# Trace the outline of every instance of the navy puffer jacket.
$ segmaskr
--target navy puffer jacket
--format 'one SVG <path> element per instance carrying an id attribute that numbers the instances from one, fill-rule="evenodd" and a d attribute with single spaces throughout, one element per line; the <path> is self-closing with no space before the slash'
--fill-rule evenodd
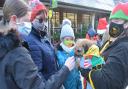
<path id="1" fill-rule="evenodd" d="M 57 71 L 57 67 L 55 58 L 55 54 L 54 49 L 52 45 L 49 41 L 50 40 L 44 39 L 46 38 L 41 38 L 38 34 L 38 33 L 32 26 L 32 30 L 28 37 L 27 41 L 29 48 L 32 58 L 37 66 L 38 66 L 39 71 L 45 78 L 46 79 L 47 79 L 53 74 Z"/>

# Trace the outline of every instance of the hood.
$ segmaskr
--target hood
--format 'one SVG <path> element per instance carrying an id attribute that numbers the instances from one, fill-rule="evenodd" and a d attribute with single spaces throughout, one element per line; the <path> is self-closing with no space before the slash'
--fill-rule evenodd
<path id="1" fill-rule="evenodd" d="M 7 53 L 8 52 L 11 50 L 12 50 L 21 45 L 21 41 L 18 34 L 16 30 L 10 29 L 12 30 L 9 30 L 7 34 L 1 33 L 0 34 L 0 59 L 2 59 Z"/>

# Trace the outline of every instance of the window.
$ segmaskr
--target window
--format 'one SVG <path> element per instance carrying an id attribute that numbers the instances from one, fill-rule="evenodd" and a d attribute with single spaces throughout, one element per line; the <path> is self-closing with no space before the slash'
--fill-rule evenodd
<path id="1" fill-rule="evenodd" d="M 72 25 L 72 27 L 75 28 L 77 27 L 77 14 L 75 13 L 63 13 L 63 19 L 68 18 L 70 21 L 71 19 Z"/>
<path id="2" fill-rule="evenodd" d="M 91 23 L 92 20 L 91 15 L 85 14 L 83 14 L 82 19 L 82 23 L 86 26 L 90 25 L 88 24 Z"/>

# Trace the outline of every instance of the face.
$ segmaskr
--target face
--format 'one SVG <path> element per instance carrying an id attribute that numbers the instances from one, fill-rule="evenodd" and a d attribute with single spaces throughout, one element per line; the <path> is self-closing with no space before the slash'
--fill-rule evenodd
<path id="1" fill-rule="evenodd" d="M 119 19 L 114 19 L 110 21 L 113 22 L 117 24 L 124 24 L 124 29 L 128 29 L 128 22 L 123 21 L 125 20 Z"/>
<path id="2" fill-rule="evenodd" d="M 47 33 L 48 29 L 47 31 L 48 25 L 47 13 L 45 11 L 41 11 L 40 10 L 39 15 L 37 15 L 35 19 L 39 20 L 39 23 L 43 25 L 44 27 L 41 32 L 40 30 L 39 33 L 42 37 L 46 36 L 48 32 Z"/>
<path id="3" fill-rule="evenodd" d="M 29 10 L 26 15 L 22 17 L 18 18 L 16 17 L 18 16 L 13 15 L 11 16 L 9 24 L 10 26 L 10 28 L 17 29 L 18 32 L 22 35 L 28 35 L 30 33 L 32 25 L 31 26 L 30 17 L 31 12 Z"/>
<path id="4" fill-rule="evenodd" d="M 64 37 L 63 42 L 68 48 L 69 46 L 69 48 L 73 46 L 74 42 L 74 41 L 73 37 Z"/>
<path id="5" fill-rule="evenodd" d="M 123 24 L 124 22 L 124 20 L 120 19 L 112 19 L 111 22 L 118 24 Z"/>
<path id="6" fill-rule="evenodd" d="M 128 25 L 125 20 L 121 19 L 112 19 L 109 26 L 109 33 L 111 37 L 110 39 L 113 41 L 115 41 L 122 33 L 123 32 L 128 28 Z"/>
<path id="7" fill-rule="evenodd" d="M 18 16 L 14 15 L 11 16 L 9 24 L 11 28 L 17 29 L 19 24 L 21 24 L 21 25 L 25 23 L 23 22 L 29 22 L 30 24 L 30 13 L 32 12 L 28 11 L 26 15 L 22 17 L 18 18 L 16 17 Z"/>
<path id="8" fill-rule="evenodd" d="M 125 20 L 119 19 L 114 19 L 110 21 L 117 24 L 125 24 L 123 25 L 124 29 L 128 29 L 128 22 L 125 22 Z"/>
<path id="9" fill-rule="evenodd" d="M 43 23 L 47 22 L 47 13 L 44 11 L 42 11 L 38 16 L 37 14 L 36 19 L 37 19 L 41 20 L 39 21 Z"/>

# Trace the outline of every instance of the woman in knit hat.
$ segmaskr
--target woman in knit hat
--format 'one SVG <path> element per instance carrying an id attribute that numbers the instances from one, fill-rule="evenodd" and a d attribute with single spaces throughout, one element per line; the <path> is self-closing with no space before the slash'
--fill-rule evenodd
<path id="1" fill-rule="evenodd" d="M 37 66 L 34 63 L 29 53 L 25 48 L 21 46 L 21 40 L 17 31 L 17 28 L 14 28 L 14 26 L 17 27 L 17 22 L 25 21 L 28 19 L 22 19 L 26 17 L 27 13 L 27 11 L 23 12 L 25 13 L 21 15 L 16 14 L 17 12 L 13 10 L 17 10 L 15 9 L 10 9 L 8 12 L 8 13 L 4 13 L 6 18 L 9 18 L 6 20 L 8 20 L 10 24 L 14 24 L 10 27 L 8 24 L 0 23 L 0 71 L 1 69 L 0 76 L 0 89 L 59 89 L 66 78 L 71 70 L 74 68 L 75 62 L 73 57 L 67 59 L 64 66 L 55 74 L 53 75 L 46 81 L 44 78 L 45 75 L 42 77 L 39 75 Z M 8 8 L 12 8 L 14 6 L 15 8 L 19 8 L 18 9 L 20 13 L 24 9 L 23 7 L 28 7 L 21 1 L 23 0 L 6 0 L 5 2 L 4 12 L 6 12 L 7 7 Z M 17 19 L 16 17 L 14 21 L 13 15 L 17 15 Z M 16 4 L 20 5 L 15 7 L 15 4 Z M 48 70 L 43 70 L 46 71 Z M 12 3 L 16 3 L 14 4 Z M 28 8 L 24 8 L 26 9 Z"/>
<path id="2" fill-rule="evenodd" d="M 47 11 L 46 7 L 43 3 L 39 2 L 40 3 L 37 3 L 35 7 L 33 9 L 31 14 L 32 28 L 32 29 L 28 37 L 27 42 L 29 47 L 30 53 L 32 57 L 33 60 L 38 67 L 40 74 L 43 75 L 46 80 L 57 71 L 58 67 L 56 62 L 56 58 L 55 51 L 53 46 L 49 40 L 47 36 L 48 36 L 47 32 L 48 28 L 46 24 L 47 22 Z"/>
<path id="3" fill-rule="evenodd" d="M 87 76 L 87 78 L 89 81 L 93 89 L 126 89 L 126 87 L 128 84 L 128 55 L 127 57 L 128 53 L 128 3 L 120 3 L 116 5 L 112 11 L 110 16 L 109 33 L 110 37 L 114 38 L 113 39 L 112 43 L 108 46 L 106 50 L 102 53 L 104 55 L 102 56 L 106 58 L 106 63 L 102 68 L 97 70 L 88 71 L 86 70 L 90 68 L 84 69 L 81 72 L 81 73 L 83 76 Z"/>
<path id="4" fill-rule="evenodd" d="M 57 61 L 58 59 L 59 68 L 61 68 L 64 64 L 68 57 L 74 56 L 74 51 L 75 43 L 74 39 L 75 40 L 74 32 L 71 26 L 72 25 L 67 24 L 63 25 L 63 26 L 61 30 L 60 38 L 61 42 L 57 47 L 57 59 L 58 57 Z M 82 89 L 82 86 L 80 78 L 80 74 L 77 68 L 74 68 L 70 73 L 68 77 L 64 83 L 64 85 L 65 89 Z"/>

